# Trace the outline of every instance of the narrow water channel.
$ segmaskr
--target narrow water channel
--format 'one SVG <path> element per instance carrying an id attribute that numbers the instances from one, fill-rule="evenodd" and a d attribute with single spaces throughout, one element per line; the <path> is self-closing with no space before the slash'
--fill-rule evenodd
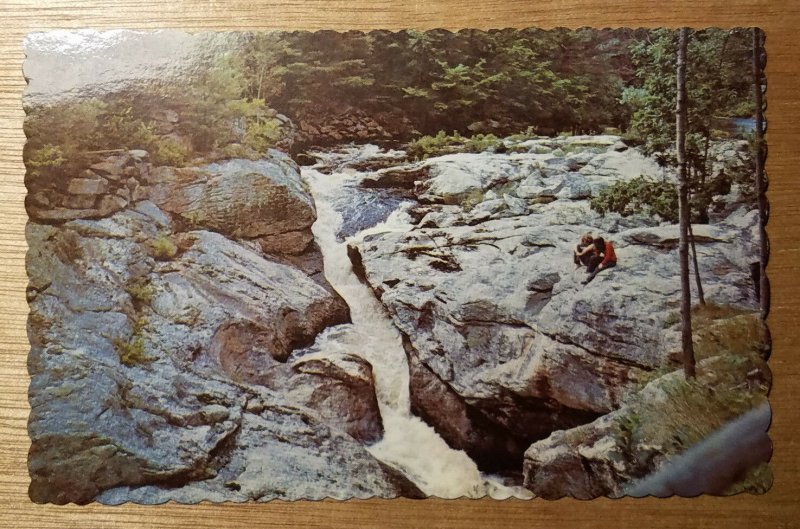
<path id="1" fill-rule="evenodd" d="M 427 495 L 445 498 L 492 496 L 496 498 L 529 497 L 529 493 L 520 487 L 506 487 L 497 480 L 483 474 L 465 452 L 453 450 L 430 426 L 410 413 L 409 372 L 401 337 L 384 308 L 368 286 L 361 283 L 354 273 L 346 249 L 346 243 L 338 240 L 337 233 L 344 220 L 333 205 L 347 198 L 347 186 L 355 175 L 342 173 L 323 174 L 312 168 L 304 168 L 301 174 L 309 186 L 316 204 L 317 218 L 312 230 L 323 255 L 326 279 L 350 306 L 352 323 L 331 328 L 317 338 L 315 349 L 322 351 L 341 351 L 358 355 L 372 364 L 377 396 L 385 430 L 384 438 L 367 449 L 379 460 L 401 471 Z M 385 221 L 369 231 L 406 230 L 410 228 L 400 207 Z"/>

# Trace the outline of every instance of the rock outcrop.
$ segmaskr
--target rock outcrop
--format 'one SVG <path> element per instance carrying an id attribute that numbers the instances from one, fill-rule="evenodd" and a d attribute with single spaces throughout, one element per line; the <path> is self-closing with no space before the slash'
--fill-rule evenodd
<path id="1" fill-rule="evenodd" d="M 372 457 L 361 444 L 379 441 L 383 431 L 369 363 L 344 355 L 289 358 L 291 352 L 310 344 L 323 328 L 350 320 L 347 306 L 322 279 L 319 266 L 307 265 L 317 250 L 307 244 L 315 209 L 290 161 L 277 155 L 258 162 L 232 160 L 200 169 L 157 168 L 145 163 L 146 155 L 126 153 L 108 158 L 108 168 L 92 167 L 103 178 L 74 180 L 67 187 L 48 190 L 58 196 L 97 193 L 97 202 L 118 193 L 112 183 L 120 165 L 140 185 L 122 208 L 85 215 L 82 208 L 56 220 L 35 209 L 27 229 L 31 344 L 30 493 L 35 502 L 142 502 L 310 498 L 421 495 L 411 482 Z"/>
<path id="2" fill-rule="evenodd" d="M 148 160 L 148 152 L 139 150 L 121 151 L 95 154 L 96 162 L 78 174 L 67 178 L 46 178 L 31 172 L 26 178 L 28 193 L 26 197 L 26 208 L 31 219 L 38 222 L 56 223 L 70 220 L 106 217 L 126 207 L 134 200 L 143 198 L 139 187 L 148 179 L 152 166 Z"/>
<path id="3" fill-rule="evenodd" d="M 315 146 L 331 146 L 354 142 L 360 143 L 385 141 L 408 137 L 413 129 L 411 121 L 404 116 L 389 112 L 371 114 L 357 108 L 347 108 L 333 114 L 307 114 L 295 117 L 297 128 L 294 145 L 295 150 L 304 149 Z"/>
<path id="4" fill-rule="evenodd" d="M 523 456 L 513 448 L 527 445 L 555 430 L 579 425 L 618 408 L 642 379 L 655 369 L 675 364 L 680 347 L 674 317 L 679 307 L 679 270 L 676 256 L 677 228 L 645 216 L 601 216 L 591 210 L 586 199 L 616 181 L 645 175 L 670 178 L 657 164 L 634 149 L 619 149 L 616 137 L 579 137 L 567 139 L 530 140 L 527 153 L 497 154 L 452 154 L 418 162 L 406 168 L 381 170 L 365 179 L 370 185 L 383 174 L 414 174 L 419 205 L 409 210 L 413 226 L 408 230 L 373 230 L 350 241 L 355 264 L 407 339 L 410 358 L 419 375 L 412 377 L 412 398 L 418 411 L 451 443 L 485 462 L 486 443 L 471 436 L 470 431 L 491 431 L 509 447 L 496 455 L 508 463 Z M 723 223 L 694 226 L 706 296 L 711 302 L 748 308 L 756 305 L 748 264 L 755 253 L 756 214 L 740 208 Z M 585 272 L 576 270 L 570 256 L 582 232 L 599 232 L 615 243 L 620 264 L 584 287 Z M 439 413 L 443 401 L 453 413 Z"/>
<path id="5" fill-rule="evenodd" d="M 768 367 L 757 354 L 737 355 L 721 350 L 722 355 L 706 359 L 699 363 L 700 381 L 686 382 L 681 371 L 668 374 L 651 382 L 621 407 L 591 423 L 574 429 L 556 431 L 546 439 L 535 443 L 526 451 L 524 465 L 525 485 L 539 497 L 555 499 L 565 496 L 587 499 L 603 496 L 621 497 L 640 480 L 667 466 L 669 461 L 739 416 L 765 403 L 771 377 Z M 749 454 L 737 453 L 737 444 L 729 439 L 738 435 L 753 436 L 758 440 L 748 447 L 761 453 L 755 463 L 769 458 L 770 444 L 765 434 L 769 419 L 760 422 L 761 431 L 731 433 L 725 443 L 705 449 L 719 457 L 727 451 L 727 460 L 718 460 L 703 471 L 699 462 L 692 463 L 698 468 L 686 468 L 680 473 L 694 478 L 674 479 L 668 494 L 691 495 L 711 492 L 720 493 L 753 464 Z M 714 488 L 703 489 L 704 484 Z"/>

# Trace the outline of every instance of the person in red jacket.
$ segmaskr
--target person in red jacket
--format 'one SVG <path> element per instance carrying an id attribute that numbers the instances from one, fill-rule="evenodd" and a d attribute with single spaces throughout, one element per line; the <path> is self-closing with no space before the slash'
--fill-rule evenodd
<path id="1" fill-rule="evenodd" d="M 600 271 L 616 266 L 617 260 L 613 244 L 609 241 L 604 240 L 601 236 L 593 239 L 592 244 L 584 249 L 579 256 L 580 257 L 586 254 L 591 255 L 587 265 L 588 277 L 582 281 L 582 284 L 587 284 L 594 279 Z"/>

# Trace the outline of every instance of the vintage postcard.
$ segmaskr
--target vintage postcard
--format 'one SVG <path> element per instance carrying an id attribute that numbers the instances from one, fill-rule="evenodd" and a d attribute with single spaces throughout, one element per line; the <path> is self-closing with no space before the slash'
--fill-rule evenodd
<path id="1" fill-rule="evenodd" d="M 770 340 L 764 321 L 768 308 L 766 217 L 764 33 L 755 28 L 615 29 L 189 33 L 81 30 L 30 34 L 24 44 L 28 270 L 31 500 L 42 503 L 181 503 L 339 498 L 536 498 L 763 493 L 771 486 L 769 426 Z"/>

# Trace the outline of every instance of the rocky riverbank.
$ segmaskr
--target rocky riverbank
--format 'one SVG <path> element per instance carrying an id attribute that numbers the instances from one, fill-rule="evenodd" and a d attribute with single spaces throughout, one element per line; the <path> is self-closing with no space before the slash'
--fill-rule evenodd
<path id="1" fill-rule="evenodd" d="M 37 502 L 139 502 L 421 496 L 420 483 L 438 492 L 451 490 L 418 473 L 442 463 L 415 461 L 398 432 L 446 445 L 438 453 L 471 480 L 470 496 L 491 490 L 461 449 L 485 472 L 502 473 L 543 497 L 619 495 L 629 481 L 646 475 L 727 420 L 762 401 L 770 380 L 762 359 L 767 342 L 752 313 L 756 306 L 749 266 L 756 254 L 756 217 L 734 193 L 718 197 L 714 224 L 694 226 L 706 298 L 721 310 L 699 330 L 707 345 L 708 388 L 725 382 L 726 399 L 696 436 L 678 445 L 641 436 L 631 445 L 630 417 L 657 422 L 668 398 L 648 399 L 674 381 L 679 354 L 677 228 L 649 215 L 598 215 L 587 200 L 615 182 L 644 175 L 669 181 L 673 176 L 614 136 L 517 139 L 492 152 L 458 153 L 410 162 L 404 152 L 357 145 L 314 155 L 314 178 L 337 178 L 341 185 L 325 207 L 340 218 L 326 252 L 345 239 L 353 271 L 370 289 L 348 291 L 350 308 L 328 281 L 313 229 L 318 207 L 292 158 L 273 150 L 260 160 L 228 159 L 184 169 L 154 165 L 146 151 L 99 152 L 84 172 L 58 181 L 29 181 L 28 209 L 31 406 L 30 496 Z M 585 286 L 570 259 L 573 246 L 585 231 L 605 234 L 616 246 L 620 264 Z M 355 303 L 363 314 L 378 312 L 396 344 L 404 371 L 388 382 L 383 350 L 363 321 L 348 325 Z M 746 352 L 731 352 L 730 322 L 750 322 Z M 367 304 L 352 297 L 372 295 L 378 300 Z M 338 277 L 338 288 L 349 288 L 349 278 Z M 714 379 L 717 368 L 731 376 Z"/>
<path id="2" fill-rule="evenodd" d="M 412 227 L 405 232 L 373 230 L 350 241 L 354 263 L 405 337 L 411 372 L 411 395 L 414 411 L 435 427 L 451 445 L 467 451 L 484 469 L 518 469 L 528 446 L 546 437 L 554 450 L 568 450 L 553 432 L 581 426 L 570 438 L 588 438 L 638 394 L 647 380 L 679 368 L 680 346 L 678 330 L 679 280 L 677 227 L 650 216 L 598 215 L 586 200 L 613 183 L 642 175 L 668 181 L 674 177 L 612 136 L 529 140 L 511 145 L 513 152 L 456 153 L 364 174 L 362 186 L 412 189 L 416 202 L 407 209 Z M 693 227 L 707 302 L 738 314 L 752 314 L 757 306 L 749 265 L 757 255 L 756 213 L 737 203 L 735 193 L 727 198 L 728 215 L 713 224 Z M 585 286 L 581 282 L 586 273 L 575 269 L 570 256 L 581 233 L 603 234 L 615 244 L 620 264 Z M 617 493 L 626 481 L 654 470 L 676 449 L 667 449 L 631 470 L 624 461 L 614 462 L 626 469 L 613 478 L 614 488 L 585 489 L 562 482 L 558 493 L 583 497 Z M 537 448 L 529 449 L 525 458 L 526 485 L 538 495 L 553 496 L 552 485 L 561 483 L 560 468 L 537 462 Z M 763 332 L 754 332 L 744 339 L 757 351 L 766 348 Z M 763 395 L 767 384 L 742 391 L 743 395 Z M 591 482 L 594 474 L 584 466 L 574 470 Z M 729 353 L 730 344 L 723 339 L 714 355 Z M 716 418 L 723 421 L 744 410 L 738 408 Z M 739 153 L 745 146 L 735 144 L 727 148 Z M 659 421 L 654 413 L 644 421 Z M 764 364 L 757 372 L 769 372 Z"/>
<path id="3" fill-rule="evenodd" d="M 343 353 L 286 361 L 291 352 L 310 343 L 323 328 L 349 320 L 348 307 L 322 277 L 322 259 L 309 228 L 317 215 L 293 162 L 276 150 L 262 161 L 234 160 L 186 170 L 152 166 L 144 152 L 116 153 L 93 165 L 87 173 L 48 190 L 49 208 L 30 207 L 31 221 L 27 227 L 31 348 L 31 496 L 36 502 L 140 501 L 252 500 L 420 495 L 407 479 L 374 458 L 363 446 L 381 439 L 383 430 L 374 390 L 370 364 Z"/>

